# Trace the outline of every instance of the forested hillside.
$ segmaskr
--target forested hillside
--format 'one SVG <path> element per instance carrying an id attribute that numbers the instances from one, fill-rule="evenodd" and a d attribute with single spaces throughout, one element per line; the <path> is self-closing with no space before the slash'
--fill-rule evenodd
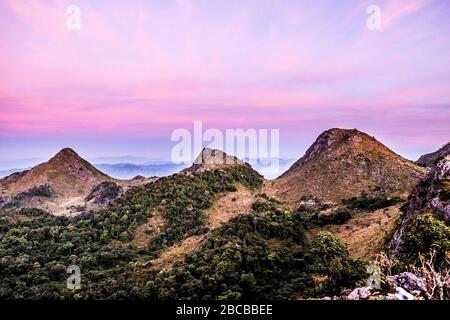
<path id="1" fill-rule="evenodd" d="M 194 299 L 251 298 L 274 298 L 281 299 L 312 296 L 328 291 L 339 291 L 341 287 L 354 285 L 364 272 L 361 262 L 350 259 L 345 243 L 330 234 L 324 234 L 311 245 L 305 241 L 305 229 L 310 227 L 310 222 L 303 221 L 301 209 L 294 212 L 278 210 L 279 202 L 263 195 L 252 211 L 237 217 L 215 230 L 208 230 L 203 223 L 203 211 L 211 206 L 219 195 L 236 190 L 237 184 L 256 190 L 262 186 L 262 178 L 251 168 L 242 165 L 228 168 L 191 174 L 180 174 L 161 179 L 154 183 L 131 189 L 111 204 L 109 208 L 75 217 L 55 217 L 41 210 L 24 209 L 19 213 L 2 215 L 0 221 L 0 297 L 6 299 L 77 298 L 142 299 L 158 299 L 181 298 Z M 159 272 L 151 268 L 151 263 L 165 249 L 192 235 L 210 234 L 205 243 L 181 262 L 176 263 L 173 268 Z M 136 228 L 150 219 L 155 212 L 161 212 L 164 223 L 145 248 L 136 247 L 132 242 Z M 66 288 L 66 269 L 68 265 L 77 265 L 81 267 L 82 285 L 81 290 L 70 290 Z M 313 285 L 314 275 L 324 274 L 330 278 L 316 292 Z"/>

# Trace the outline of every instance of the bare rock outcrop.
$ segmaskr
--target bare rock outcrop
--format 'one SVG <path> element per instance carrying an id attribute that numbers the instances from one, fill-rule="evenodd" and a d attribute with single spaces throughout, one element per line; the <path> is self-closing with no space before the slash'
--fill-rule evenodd
<path id="1" fill-rule="evenodd" d="M 416 217 L 423 212 L 431 212 L 439 218 L 449 223 L 450 221 L 450 155 L 442 159 L 427 175 L 424 180 L 419 183 L 411 196 L 405 213 L 402 218 L 398 227 L 391 241 L 390 247 L 394 252 L 398 251 L 404 232 L 410 229 Z"/>

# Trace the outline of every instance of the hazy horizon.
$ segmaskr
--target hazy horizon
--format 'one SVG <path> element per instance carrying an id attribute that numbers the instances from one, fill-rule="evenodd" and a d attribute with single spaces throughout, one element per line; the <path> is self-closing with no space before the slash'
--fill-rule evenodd
<path id="1" fill-rule="evenodd" d="M 0 170 L 19 169 L 25 169 L 36 165 L 43 162 L 47 161 L 61 150 L 65 148 L 70 148 L 75 151 L 83 158 L 94 164 L 155 164 L 159 162 L 172 162 L 170 158 L 170 150 L 173 146 L 173 144 L 168 143 L 166 147 L 166 154 L 163 153 L 158 156 L 145 155 L 145 153 L 133 154 L 105 154 L 98 150 L 96 150 L 95 156 L 90 155 L 88 147 L 86 152 L 82 152 L 76 147 L 68 145 L 56 147 L 53 148 L 54 151 L 43 153 L 41 147 L 41 153 L 27 153 L 30 157 L 19 158 L 9 157 L 4 157 L 0 156 Z M 440 145 L 430 146 L 424 153 L 410 154 L 403 154 L 394 149 L 390 149 L 408 160 L 415 161 L 422 155 L 436 151 L 450 141 L 445 142 Z M 301 151 L 297 155 L 293 156 L 292 155 L 284 156 L 280 155 L 279 159 L 288 160 L 297 160 L 304 155 L 306 151 L 315 140 L 310 141 L 310 145 L 305 145 Z M 388 144 L 387 148 L 391 148 Z M 47 148 L 52 150 L 52 147 Z M 384 144 L 382 140 L 380 142 Z M 85 149 L 81 147 L 80 149 Z"/>
<path id="2" fill-rule="evenodd" d="M 86 157 L 85 159 L 95 166 L 99 170 L 108 175 L 114 178 L 121 179 L 131 179 L 137 176 L 143 176 L 147 177 L 158 176 L 167 176 L 178 172 L 190 166 L 193 162 L 179 163 L 175 163 L 170 160 L 156 159 L 142 157 L 124 156 L 106 157 L 92 158 Z M 28 170 L 37 165 L 48 161 L 52 156 L 45 158 L 17 159 L 0 159 L 0 179 L 20 171 Z M 262 159 L 253 159 L 245 158 L 244 160 L 250 163 L 252 167 L 267 179 L 273 179 L 277 177 L 287 170 L 297 159 L 291 158 L 279 158 L 273 159 L 278 161 L 278 170 L 274 171 L 265 166 L 261 161 L 270 159 L 268 158 Z"/>

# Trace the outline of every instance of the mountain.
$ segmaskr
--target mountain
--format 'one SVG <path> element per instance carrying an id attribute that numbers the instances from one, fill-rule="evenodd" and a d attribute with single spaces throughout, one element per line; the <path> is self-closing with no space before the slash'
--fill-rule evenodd
<path id="1" fill-rule="evenodd" d="M 15 230 L 4 235 L 0 249 L 0 256 L 10 256 L 3 263 L 12 266 L 0 274 L 0 291 L 4 297 L 26 297 L 30 299 L 42 299 L 61 296 L 65 291 L 68 299 L 166 299 L 253 299 L 260 300 L 314 298 L 315 286 L 331 287 L 339 294 L 342 286 L 353 286 L 354 282 L 365 279 L 367 275 L 363 264 L 349 256 L 345 242 L 328 234 L 318 234 L 315 241 L 308 241 L 306 231 L 316 223 L 306 219 L 307 212 L 297 209 L 262 192 L 263 178 L 247 164 L 218 150 L 204 149 L 191 170 L 159 179 L 154 182 L 126 191 L 106 208 L 93 215 L 83 214 L 71 219 L 60 220 L 31 209 L 20 216 L 0 216 L 1 230 Z M 34 281 L 38 277 L 43 279 L 66 275 L 65 263 L 68 259 L 88 271 L 83 279 L 84 286 L 75 292 L 67 291 L 66 281 Z M 101 202 L 104 194 L 119 191 L 106 181 L 92 196 L 92 200 Z M 33 252 L 29 259 L 21 260 L 24 252 Z M 16 272 L 13 261 L 23 261 Z M 17 286 L 19 279 L 26 285 Z M 347 281 L 348 273 L 353 277 Z M 108 277 L 98 277 L 103 273 Z M 30 233 L 31 222 L 34 228 Z M 334 279 L 339 279 L 335 286 Z"/>
<path id="2" fill-rule="evenodd" d="M 141 164 L 146 164 L 162 162 L 162 161 L 150 158 L 137 156 L 123 155 L 125 156 L 111 156 L 95 157 L 87 158 L 88 161 L 93 164 L 101 164 L 105 163 L 108 164 L 120 164 L 124 163 Z"/>
<path id="3" fill-rule="evenodd" d="M 283 176 L 274 181 L 265 181 L 249 164 L 219 150 L 203 149 L 193 165 L 177 174 L 157 179 L 151 183 L 141 177 L 126 181 L 116 180 L 97 170 L 69 149 L 65 149 L 49 161 L 30 170 L 0 180 L 6 207 L 15 200 L 30 207 L 54 205 L 55 211 L 64 214 L 76 214 L 65 209 L 69 200 L 89 210 L 90 206 L 105 208 L 93 214 L 82 213 L 70 218 L 56 217 L 40 210 L 5 211 L 0 214 L 0 256 L 4 257 L 0 262 L 0 297 L 12 299 L 132 299 L 147 300 L 218 299 L 269 300 L 306 299 L 335 296 L 339 297 L 367 279 L 367 266 L 384 248 L 387 236 L 394 234 L 403 200 L 386 195 L 408 193 L 409 189 L 427 170 L 405 160 L 366 134 L 355 130 L 332 129 L 322 134 L 301 159 L 296 162 Z M 450 160 L 439 163 L 419 185 L 409 201 L 409 205 L 431 210 L 444 219 L 448 212 Z M 85 270 L 82 287 L 75 291 L 67 290 L 66 266 L 69 261 Z M 342 199 L 365 192 L 387 196 L 357 198 L 337 203 L 284 201 L 314 194 L 319 197 L 319 190 L 325 195 L 324 199 Z M 304 181 L 310 182 L 311 192 L 302 191 Z"/>
<path id="4" fill-rule="evenodd" d="M 98 170 L 89 163 L 80 157 L 76 152 L 66 147 L 47 162 L 38 165 L 30 170 L 14 174 L 1 180 L 0 182 L 7 190 L 7 194 L 12 196 L 36 186 L 43 185 L 50 185 L 54 192 L 62 196 L 71 196 L 83 194 L 86 189 L 111 178 Z"/>
<path id="5" fill-rule="evenodd" d="M 115 178 L 122 179 L 130 179 L 137 176 L 153 177 L 156 176 L 166 176 L 177 172 L 185 168 L 187 166 L 183 164 L 175 164 L 171 162 L 160 162 L 162 163 L 148 164 L 134 164 L 128 163 L 106 164 L 93 164 L 97 169 Z"/>
<path id="6" fill-rule="evenodd" d="M 97 169 L 88 162 L 80 157 L 76 152 L 69 148 L 65 148 L 59 152 L 47 162 L 38 165 L 29 170 L 13 174 L 0 180 L 0 192 L 4 209 L 12 209 L 24 207 L 32 207 L 42 209 L 57 215 L 75 214 L 80 210 L 85 209 L 86 203 L 86 197 L 91 194 L 95 187 L 104 182 L 127 186 L 127 187 L 133 184 L 142 183 L 137 180 L 132 182 L 121 181 L 112 178 Z M 107 203 L 103 198 L 102 204 Z"/>
<path id="7" fill-rule="evenodd" d="M 426 167 L 433 167 L 443 158 L 448 155 L 450 155 L 450 142 L 449 142 L 441 148 L 435 152 L 423 155 L 416 161 L 416 164 Z"/>
<path id="8" fill-rule="evenodd" d="M 184 173 L 192 174 L 193 173 L 208 171 L 235 166 L 244 166 L 250 168 L 252 167 L 249 164 L 243 161 L 234 156 L 231 156 L 220 150 L 207 148 L 204 148 L 201 152 L 197 157 L 191 167 L 183 170 Z"/>
<path id="9" fill-rule="evenodd" d="M 184 163 L 178 164 L 168 161 L 153 161 L 142 163 L 116 162 L 123 158 L 132 160 L 132 157 L 120 157 L 116 158 L 105 158 L 105 160 L 110 160 L 113 162 L 95 162 L 89 161 L 97 169 L 113 178 L 120 179 L 131 179 L 137 176 L 152 177 L 159 177 L 171 175 L 187 167 L 189 165 Z M 273 179 L 279 176 L 288 169 L 295 161 L 295 159 L 271 158 L 262 158 L 256 159 L 253 158 L 244 160 L 248 163 L 257 171 L 267 179 Z M 28 170 L 32 167 L 27 168 L 19 168 L 0 170 L 0 179 L 10 175 L 14 173 Z M 275 163 L 277 167 L 273 167 Z"/>
<path id="10" fill-rule="evenodd" d="M 0 172 L 17 168 L 21 168 L 20 172 L 21 171 L 26 170 L 23 168 L 31 168 L 45 161 L 47 159 L 37 158 L 18 158 L 8 159 L 0 158 Z"/>
<path id="11" fill-rule="evenodd" d="M 329 201 L 337 201 L 366 194 L 376 194 L 407 195 L 425 174 L 426 170 L 403 158 L 389 149 L 374 138 L 355 129 L 351 130 L 345 129 L 331 129 L 322 133 L 306 152 L 304 156 L 296 162 L 283 174 L 271 184 L 275 193 L 282 198 L 298 202 L 301 198 L 318 198 Z"/>
<path id="12" fill-rule="evenodd" d="M 0 179 L 11 175 L 18 172 L 29 170 L 30 168 L 25 169 L 13 168 L 15 169 L 0 170 Z"/>
<path id="13" fill-rule="evenodd" d="M 402 218 L 398 228 L 391 241 L 391 247 L 394 251 L 398 250 L 405 233 L 410 230 L 413 225 L 416 218 L 420 215 L 426 213 L 431 213 L 439 219 L 445 221 L 447 224 L 450 223 L 450 156 L 446 156 L 438 162 L 421 183 L 417 185 L 409 200 L 408 205 Z"/>

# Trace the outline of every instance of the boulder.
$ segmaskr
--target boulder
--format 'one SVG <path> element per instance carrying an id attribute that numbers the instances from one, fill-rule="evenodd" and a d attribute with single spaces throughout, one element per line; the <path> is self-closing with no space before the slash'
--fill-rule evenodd
<path id="1" fill-rule="evenodd" d="M 415 291 L 423 293 L 426 292 L 426 285 L 425 281 L 421 278 L 417 277 L 417 276 L 410 272 L 404 272 L 397 275 L 387 277 L 387 280 L 390 286 L 395 287 L 399 287 L 404 289 L 408 292 L 413 292 Z"/>
<path id="2" fill-rule="evenodd" d="M 372 287 L 361 287 L 354 289 L 347 297 L 348 300 L 367 300 L 372 295 L 371 288 Z"/>

